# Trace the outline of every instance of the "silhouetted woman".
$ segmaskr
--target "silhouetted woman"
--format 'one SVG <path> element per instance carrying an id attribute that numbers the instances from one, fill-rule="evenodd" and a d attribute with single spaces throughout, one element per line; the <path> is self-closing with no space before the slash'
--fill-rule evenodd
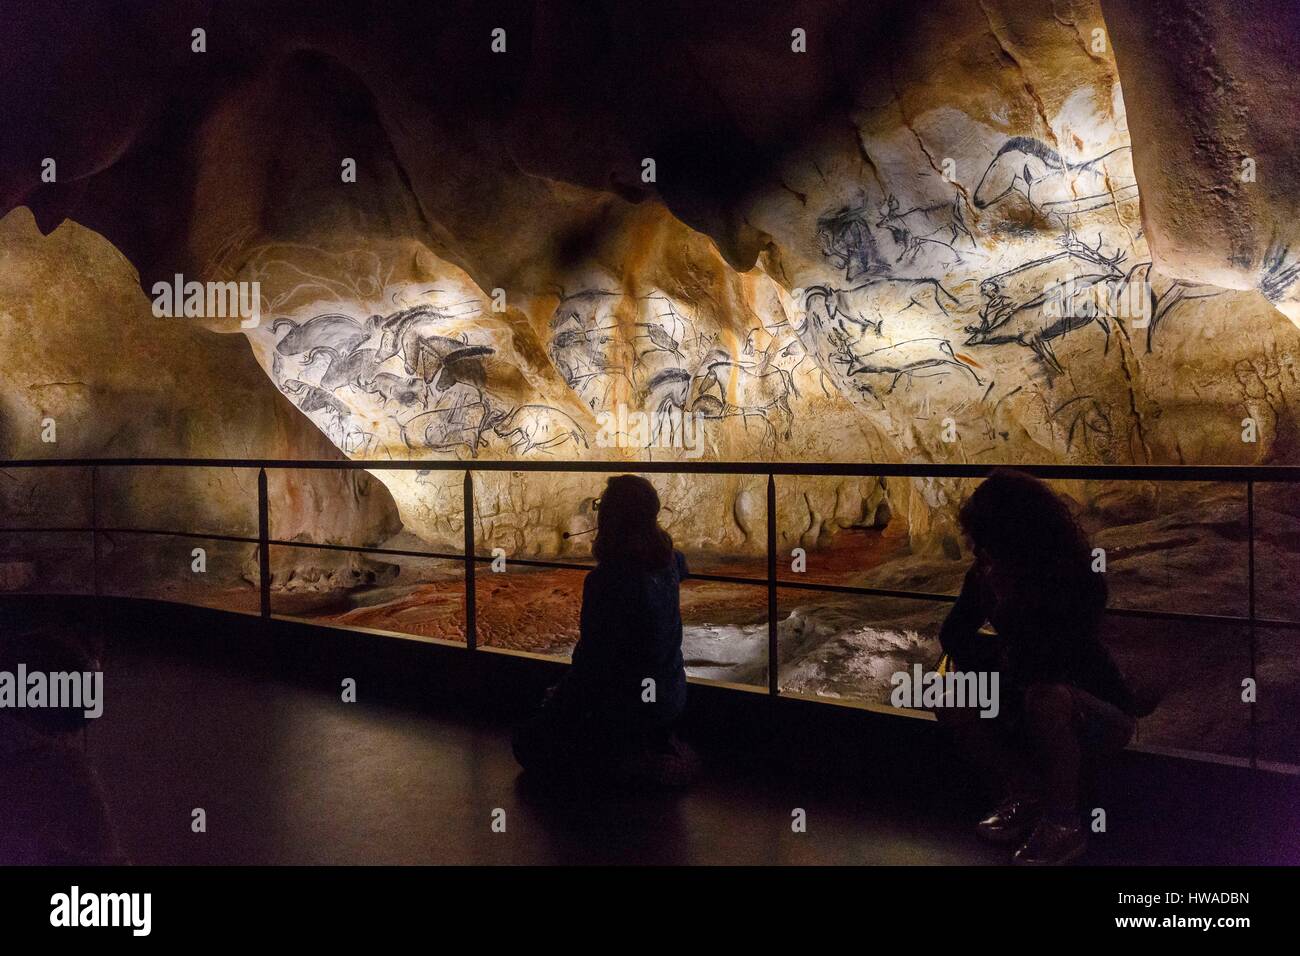
<path id="1" fill-rule="evenodd" d="M 1003 468 L 991 474 L 961 507 L 960 523 L 976 556 L 958 600 L 941 628 L 940 641 L 957 671 L 999 671 L 1000 709 L 997 718 L 981 718 L 974 710 L 939 710 L 939 718 L 954 729 L 958 742 L 999 795 L 999 804 L 977 827 L 979 834 L 992 842 L 1021 845 L 1013 860 L 1023 864 L 1065 863 L 1079 857 L 1087 846 L 1079 808 L 1080 772 L 1085 756 L 1120 750 L 1132 738 L 1139 707 L 1099 636 L 1108 593 L 1103 574 L 1094 572 L 1091 545 L 1066 504 L 1044 483 L 1024 473 Z M 979 631 L 988 621 L 997 637 Z"/>
<path id="2" fill-rule="evenodd" d="M 584 771 L 626 779 L 643 779 L 670 785 L 685 784 L 693 769 L 693 757 L 672 732 L 686 705 L 687 684 L 683 659 L 679 585 L 687 573 L 684 557 L 673 548 L 672 539 L 658 524 L 660 501 L 652 485 L 641 477 L 625 475 L 610 478 L 596 505 L 597 531 L 592 549 L 598 564 L 585 578 L 579 638 L 566 677 L 550 691 L 539 714 L 515 734 L 514 747 L 519 764 L 534 772 L 567 774 Z"/>

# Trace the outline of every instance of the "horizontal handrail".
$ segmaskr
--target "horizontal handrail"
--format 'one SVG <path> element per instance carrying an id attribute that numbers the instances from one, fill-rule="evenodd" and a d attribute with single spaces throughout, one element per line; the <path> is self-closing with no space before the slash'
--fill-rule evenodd
<path id="1" fill-rule="evenodd" d="M 777 577 L 777 589 L 798 590 L 953 604 L 958 596 L 953 594 L 792 579 Z M 53 533 L 108 534 L 112 533 L 213 540 L 258 545 L 260 541 L 258 537 L 137 528 L 60 526 L 56 527 L 28 527 L 0 529 L 0 533 Z M 403 549 L 269 538 L 267 543 L 271 546 L 463 562 L 465 556 L 459 552 Z M 1248 616 L 1211 614 L 1128 607 L 1106 607 L 1105 612 L 1109 616 L 1228 626 L 1247 626 L 1252 622 Z M 767 587 L 769 582 L 766 578 L 716 574 L 691 571 L 687 580 L 747 586 Z M 559 570 L 588 571 L 595 569 L 596 564 L 513 557 L 510 564 Z M 1253 622 L 1258 626 L 1271 629 L 1300 631 L 1300 620 L 1258 617 Z M 494 559 L 492 555 L 475 554 L 473 560 L 481 564 L 490 564 Z"/>
<path id="2" fill-rule="evenodd" d="M 0 468 L 81 467 L 175 467 L 294 470 L 356 470 L 595 473 L 776 475 L 785 476 L 983 478 L 999 467 L 1012 467 L 1044 479 L 1073 480 L 1300 483 L 1300 466 L 1286 465 L 1079 465 L 883 463 L 587 460 L 583 461 L 447 460 L 323 459 L 139 458 L 53 458 L 45 459 L 18 459 L 0 462 Z"/>
<path id="3" fill-rule="evenodd" d="M 94 567 L 95 595 L 99 595 L 98 566 L 99 535 L 116 533 L 214 540 L 258 545 L 262 618 L 271 618 L 269 549 L 273 546 L 460 561 L 465 572 L 466 648 L 476 650 L 475 566 L 495 559 L 478 553 L 473 535 L 473 473 L 511 473 L 747 475 L 767 477 L 767 576 L 760 578 L 702 573 L 689 575 L 696 580 L 767 588 L 768 596 L 768 694 L 779 695 L 777 632 L 777 592 L 784 589 L 952 603 L 957 595 L 783 579 L 776 571 L 776 477 L 875 477 L 981 479 L 1001 465 L 983 464 L 808 462 L 751 462 L 595 460 L 579 461 L 323 459 L 148 458 L 43 458 L 0 461 L 0 469 L 89 468 L 91 475 L 91 527 L 7 528 L 3 532 L 90 533 L 96 556 Z M 301 470 L 463 472 L 465 548 L 461 553 L 371 547 L 273 539 L 270 534 L 266 470 Z M 258 470 L 258 537 L 150 529 L 99 526 L 96 487 L 100 468 L 221 468 Z M 1300 621 L 1259 618 L 1256 611 L 1254 490 L 1257 483 L 1300 484 L 1300 465 L 1018 465 L 1010 466 L 1043 479 L 1069 480 L 1232 483 L 1245 485 L 1248 550 L 1248 611 L 1247 616 L 1206 614 L 1137 608 L 1106 608 L 1110 616 L 1249 628 L 1250 676 L 1256 676 L 1257 627 L 1300 631 Z M 588 572 L 592 564 L 511 557 L 511 564 Z M 1252 700 L 1250 711 L 1250 764 L 1257 766 L 1256 709 Z"/>

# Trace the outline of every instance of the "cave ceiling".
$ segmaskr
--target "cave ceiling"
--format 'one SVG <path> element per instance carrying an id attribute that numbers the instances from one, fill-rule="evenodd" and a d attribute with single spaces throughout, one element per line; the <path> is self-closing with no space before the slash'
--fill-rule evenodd
<path id="1" fill-rule="evenodd" d="M 1280 460 L 1293 455 L 1300 284 L 1299 168 L 1293 143 L 1300 6 L 1263 0 L 980 0 L 816 2 L 260 3 L 82 4 L 16 4 L 0 58 L 4 90 L 0 214 L 26 205 L 43 234 L 69 220 L 100 233 L 131 261 L 146 297 L 175 280 L 258 283 L 260 322 L 242 329 L 239 317 L 201 317 L 211 331 L 244 336 L 269 380 L 345 454 L 368 458 L 603 457 L 1159 462 Z M 1259 417 L 1266 440 L 1243 448 L 1242 416 Z M 619 415 L 657 416 L 648 434 Z M 44 159 L 57 160 L 56 181 L 42 181 Z M 389 487 L 430 477 L 392 476 Z"/>

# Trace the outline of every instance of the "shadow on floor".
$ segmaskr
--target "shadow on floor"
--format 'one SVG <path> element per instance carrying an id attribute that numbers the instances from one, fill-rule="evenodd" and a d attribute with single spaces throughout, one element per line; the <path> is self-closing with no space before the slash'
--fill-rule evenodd
<path id="1" fill-rule="evenodd" d="M 520 773 L 509 750 L 509 722 L 366 703 L 367 686 L 359 684 L 359 703 L 346 705 L 337 694 L 206 666 L 126 654 L 119 656 L 110 683 L 116 702 L 89 732 L 89 754 L 103 781 L 113 819 L 128 855 L 137 863 L 288 863 L 991 864 L 1004 862 L 1007 854 L 976 842 L 968 826 L 979 810 L 963 774 L 953 770 L 948 788 L 910 782 L 889 765 L 772 773 L 758 754 L 731 760 L 707 745 L 704 778 L 687 794 L 550 790 Z M 1174 863 L 1287 862 L 1294 862 L 1295 809 L 1261 804 L 1259 795 L 1237 794 L 1232 826 L 1216 818 L 1216 794 L 1199 765 L 1130 761 L 1117 785 L 1107 834 L 1094 838 L 1089 863 Z M 192 833 L 193 809 L 205 810 L 207 832 Z M 805 811 L 807 831 L 792 832 L 793 812 Z"/>
<path id="2" fill-rule="evenodd" d="M 930 723 L 695 685 L 686 733 L 706 758 L 703 778 L 686 794 L 550 790 L 523 776 L 512 757 L 508 731 L 557 673 L 556 665 L 338 631 L 151 607 L 109 617 L 104 714 L 85 731 L 85 753 L 98 778 L 126 857 L 139 864 L 568 864 L 1002 864 L 1010 853 L 978 843 L 970 828 L 985 806 L 977 788 Z M 1087 864 L 1300 864 L 1300 790 L 1291 778 L 1129 752 L 1095 800 L 1107 810 L 1108 833 L 1094 835 Z M 357 703 L 342 701 L 342 680 L 356 680 Z M 797 810 L 806 821 L 805 833 L 792 829 Z M 193 825 L 201 809 L 204 831 Z"/>

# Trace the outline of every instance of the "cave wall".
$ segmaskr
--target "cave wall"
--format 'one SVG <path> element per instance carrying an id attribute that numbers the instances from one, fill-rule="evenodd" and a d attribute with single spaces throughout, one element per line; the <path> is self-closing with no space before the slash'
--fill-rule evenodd
<path id="1" fill-rule="evenodd" d="M 408 5 L 383 18 L 329 5 L 279 5 L 280 16 L 249 16 L 250 4 L 176 4 L 163 19 L 91 18 L 106 56 L 85 72 L 73 60 L 84 23 L 45 21 L 46 58 L 26 53 L 4 67 L 7 81 L 26 69 L 34 103 L 5 103 L 22 134 L 1 148 L 5 206 L 28 205 L 43 232 L 69 217 L 99 232 L 131 258 L 145 290 L 173 277 L 259 283 L 262 324 L 242 331 L 236 317 L 201 320 L 251 352 L 270 382 L 344 455 L 373 458 L 680 458 L 952 462 L 1247 463 L 1295 461 L 1296 347 L 1288 247 L 1297 172 L 1285 148 L 1285 113 L 1266 116 L 1266 103 L 1292 94 L 1285 49 L 1263 71 L 1246 62 L 1251 34 L 1283 5 L 1253 0 L 1245 17 L 1213 19 L 1183 3 L 944 0 L 935 3 L 637 4 L 620 2 Z M 786 541 L 902 515 L 917 546 L 953 541 L 954 484 L 867 482 L 786 484 L 780 503 Z M 591 480 L 557 478 L 540 490 L 508 475 L 484 480 L 481 541 L 540 553 L 584 548 L 559 536 L 590 524 Z M 663 481 L 672 532 L 700 547 L 756 549 L 752 482 L 720 480 L 695 499 L 686 482 Z M 408 529 L 435 543 L 459 541 L 459 476 L 381 472 Z M 1249 149 L 1269 172 L 1255 193 L 1223 192 L 1223 162 Z M 625 414 L 662 414 L 648 435 L 602 425 Z M 63 156 L 59 183 L 39 183 L 40 156 Z M 38 135 L 31 130 L 41 102 L 66 104 Z M 187 51 L 192 25 L 207 29 L 208 51 Z M 1179 54 L 1170 16 L 1193 38 Z M 700 424 L 700 442 L 687 442 L 682 415 Z M 807 53 L 790 49 L 793 27 L 806 31 Z M 491 51 L 491 30 L 506 30 L 506 52 Z M 1244 419 L 1257 422 L 1258 441 L 1242 441 Z M 357 164 L 354 183 L 339 173 L 345 158 Z"/>
<path id="2" fill-rule="evenodd" d="M 1300 33 L 1300 4 L 1247 0 L 1103 0 L 1103 8 L 1131 109 L 1134 162 L 1143 186 L 1145 228 L 1158 266 L 1169 275 L 1234 288 L 1257 289 L 1294 322 L 1300 323 L 1300 156 L 1295 147 L 1295 118 L 1300 109 L 1300 56 L 1294 40 Z"/>
<path id="3" fill-rule="evenodd" d="M 185 319 L 156 319 L 129 262 L 102 237 L 70 221 L 42 237 L 29 211 L 19 208 L 0 220 L 0 455 L 7 459 L 119 457 L 265 458 L 342 458 L 322 434 L 304 426 L 300 413 L 270 385 L 241 340 L 208 331 Z M 256 537 L 257 533 L 257 474 L 251 469 L 104 469 L 99 476 L 98 519 L 101 527 L 131 527 Z M 382 484 L 361 472 L 290 472 L 268 471 L 268 494 L 275 538 L 375 545 L 402 527 L 393 500 Z M 0 469 L 0 507 L 8 518 L 25 527 L 90 525 L 90 476 L 81 469 Z M 278 587 L 292 578 L 322 588 L 351 585 L 369 574 L 369 563 L 352 555 L 273 552 Z M 112 562 L 133 548 L 146 579 L 190 577 L 192 541 L 170 549 L 129 536 L 107 536 L 105 556 Z M 221 585 L 246 587 L 257 578 L 252 548 L 229 551 L 231 561 L 213 561 L 205 574 Z M 10 569 L 13 585 L 38 577 L 74 589 L 89 588 L 89 576 L 71 566 Z M 80 542 L 54 536 L 45 542 L 61 549 Z M 30 541 L 7 535 L 3 544 L 19 550 Z"/>

